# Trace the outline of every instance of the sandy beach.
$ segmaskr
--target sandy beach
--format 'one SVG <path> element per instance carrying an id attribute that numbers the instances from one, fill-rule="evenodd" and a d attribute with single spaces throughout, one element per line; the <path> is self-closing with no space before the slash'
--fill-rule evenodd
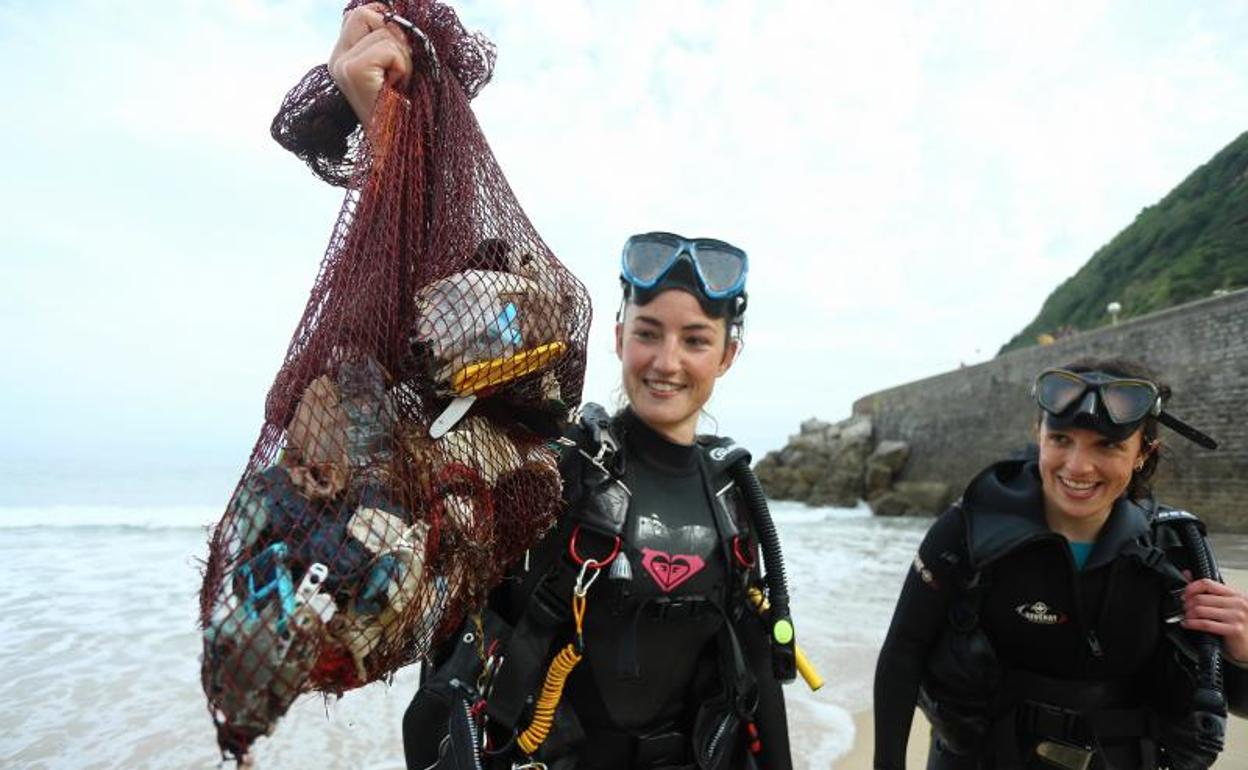
<path id="1" fill-rule="evenodd" d="M 838 770 L 871 770 L 872 766 L 874 721 L 870 711 L 861 711 L 854 714 L 854 740 L 849 752 L 836 760 L 834 767 Z M 1248 770 L 1248 720 L 1232 717 L 1228 724 L 1227 745 L 1215 767 L 1221 770 Z M 925 768 L 928 746 L 928 725 L 921 712 L 917 711 L 912 727 L 907 752 L 907 768 Z M 1242 590 L 1248 590 L 1248 569 L 1222 569 L 1225 582 Z"/>

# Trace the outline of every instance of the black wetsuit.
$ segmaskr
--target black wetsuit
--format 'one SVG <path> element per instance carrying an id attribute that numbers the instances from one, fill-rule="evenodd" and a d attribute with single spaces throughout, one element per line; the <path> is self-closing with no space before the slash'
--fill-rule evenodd
<path id="1" fill-rule="evenodd" d="M 768 643 L 763 625 L 752 610 L 746 610 L 739 586 L 744 572 L 726 547 L 713 500 L 718 491 L 699 455 L 704 449 L 670 443 L 626 409 L 615 417 L 613 434 L 621 441 L 622 480 L 631 493 L 619 557 L 628 563 L 604 569 L 589 593 L 584 630 L 585 657 L 570 675 L 560 708 L 569 708 L 586 737 L 574 740 L 574 760 L 560 758 L 551 768 L 585 770 L 695 767 L 694 736 L 700 708 L 725 690 L 725 625 L 731 623 L 758 686 L 758 708 L 753 717 L 763 738 L 758 763 L 767 770 L 787 770 L 791 767 L 785 711 L 780 687 L 771 672 Z M 490 607 L 509 624 L 517 625 L 527 602 L 522 579 L 509 579 L 491 595 Z M 568 524 L 577 521 L 571 516 L 533 551 L 534 565 L 561 559 L 568 546 Z M 561 466 L 568 506 L 581 505 L 583 458 L 566 451 Z M 586 556 L 603 556 L 611 547 L 583 529 L 577 548 Z M 730 767 L 745 768 L 744 750 L 739 748 Z M 749 536 L 748 520 L 737 520 L 741 533 Z M 405 723 L 405 744 L 421 738 L 410 734 Z M 560 633 L 554 646 L 566 644 L 568 634 Z M 541 658 L 543 668 L 554 654 L 553 649 Z M 552 732 L 552 745 L 563 739 Z"/>
<path id="2" fill-rule="evenodd" d="M 726 606 L 728 573 L 711 507 L 697 462 L 697 447 L 672 444 L 625 411 L 625 483 L 632 492 L 621 557 L 629 560 L 631 581 L 605 579 L 607 591 L 600 592 L 592 612 L 587 613 L 585 629 L 586 662 L 572 674 L 567 695 L 588 733 L 602 730 L 646 731 L 683 718 L 695 699 L 694 680 L 699 662 L 715 652 L 715 636 L 725 619 L 708 606 L 660 616 L 660 603 L 702 596 Z"/>
<path id="3" fill-rule="evenodd" d="M 961 502 L 937 520 L 926 535 L 907 576 L 878 663 L 875 682 L 875 768 L 892 770 L 904 767 L 906 746 L 919 687 L 936 647 L 948 638 L 951 608 L 966 595 L 966 581 L 978 570 L 987 581 L 981 591 L 978 620 L 998 659 L 1005 681 L 994 694 L 997 739 L 1005 719 L 1023 762 L 1034 762 L 1034 743 L 1052 735 L 1018 717 L 1010 690 L 1020 682 L 1059 683 L 1055 691 L 1095 690 L 1107 700 L 1100 707 L 1124 714 L 1134 709 L 1144 711 L 1165 702 L 1167 685 L 1160 663 L 1168 651 L 1162 607 L 1172 586 L 1161 573 L 1135 558 L 1135 543 L 1150 535 L 1149 510 L 1123 497 L 1116 503 L 1082 569 L 1077 569 L 1067 539 L 1049 530 L 1044 519 L 1040 479 L 1034 462 L 1010 461 L 992 466 L 970 484 Z M 1120 766 L 1148 766 L 1148 747 L 1141 758 L 1139 741 L 1123 740 L 1113 749 Z M 977 760 L 957 760 L 935 739 L 928 767 L 976 767 Z M 993 747 L 980 750 L 985 758 L 997 750 Z"/>

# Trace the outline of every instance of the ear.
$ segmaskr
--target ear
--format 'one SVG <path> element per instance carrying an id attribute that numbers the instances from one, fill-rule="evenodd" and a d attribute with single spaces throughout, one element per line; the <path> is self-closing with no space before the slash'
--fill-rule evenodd
<path id="1" fill-rule="evenodd" d="M 730 339 L 727 344 L 723 357 L 719 365 L 716 377 L 721 376 L 726 373 L 735 361 L 740 349 L 740 340 L 734 339 Z"/>
<path id="2" fill-rule="evenodd" d="M 623 351 L 623 323 L 618 321 L 615 325 L 615 350 L 618 358 L 622 361 Z"/>

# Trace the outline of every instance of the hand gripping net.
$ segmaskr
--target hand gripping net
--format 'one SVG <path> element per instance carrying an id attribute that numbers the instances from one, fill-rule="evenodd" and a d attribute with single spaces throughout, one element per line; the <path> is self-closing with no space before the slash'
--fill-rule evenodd
<path id="1" fill-rule="evenodd" d="M 421 657 L 450 632 L 554 521 L 562 492 L 551 436 L 580 398 L 590 311 L 586 290 L 547 248 L 517 203 L 469 107 L 469 97 L 488 81 L 494 55 L 488 40 L 466 33 L 449 7 L 427 0 L 396 2 L 394 10 L 425 33 L 412 36 L 416 71 L 404 92 L 385 88 L 367 135 L 343 136 L 353 128 L 323 67 L 315 68 L 287 98 L 275 124 L 277 134 L 291 126 L 328 127 L 329 148 L 312 146 L 307 158 L 322 177 L 347 181 L 346 196 L 304 314 L 266 402 L 266 419 L 245 471 L 211 537 L 201 596 L 204 688 L 223 752 L 241 758 L 303 692 L 339 693 L 386 676 Z M 471 402 L 466 415 L 431 434 L 431 425 Z"/>

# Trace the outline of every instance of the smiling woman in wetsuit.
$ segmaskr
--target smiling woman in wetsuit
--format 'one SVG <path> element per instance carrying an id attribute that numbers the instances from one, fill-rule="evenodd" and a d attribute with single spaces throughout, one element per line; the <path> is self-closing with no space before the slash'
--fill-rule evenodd
<path id="1" fill-rule="evenodd" d="M 623 301 L 614 332 L 627 405 L 613 417 L 591 404 L 567 433 L 560 465 L 565 508 L 558 525 L 490 596 L 488 606 L 437 652 L 403 722 L 408 769 L 472 767 L 545 767 L 554 770 L 694 770 L 787 770 L 791 765 L 781 681 L 792 679 L 793 638 L 772 643 L 787 628 L 787 589 L 769 581 L 765 587 L 774 609 L 765 617 L 754 609 L 751 593 L 764 587 L 757 568 L 760 539 L 770 581 L 779 568 L 778 545 L 745 451 L 725 438 L 696 435 L 697 420 L 719 377 L 729 371 L 739 351 L 747 260 L 745 252 L 722 241 L 654 232 L 631 236 L 624 247 L 621 275 Z M 455 744 L 457 705 L 481 714 L 459 721 L 470 741 Z"/>
<path id="2" fill-rule="evenodd" d="M 793 678 L 795 648 L 778 545 L 757 481 L 749 470 L 749 454 L 728 439 L 696 435 L 699 414 L 739 354 L 746 301 L 747 253 L 723 241 L 654 232 L 629 237 L 620 262 L 623 299 L 614 334 L 627 406 L 613 417 L 590 405 L 566 434 L 560 464 L 565 508 L 558 525 L 491 594 L 488 606 L 434 653 L 403 723 L 408 768 L 535 768 L 593 770 L 668 768 L 789 770 L 791 763 L 781 681 Z M 413 69 L 408 37 L 376 2 L 349 12 L 327 67 L 350 110 L 366 125 L 383 84 L 402 82 Z M 770 610 L 755 608 L 765 592 Z M 760 577 L 759 558 L 767 564 L 766 582 Z"/>
<path id="3" fill-rule="evenodd" d="M 591 405 L 566 435 L 561 465 L 565 507 L 559 525 L 490 597 L 489 606 L 433 657 L 429 675 L 404 716 L 404 737 L 408 768 L 457 768 L 478 760 L 487 768 L 615 769 L 787 770 L 791 765 L 781 681 L 791 679 L 794 649 L 787 611 L 787 589 L 770 581 L 779 570 L 778 544 L 745 452 L 728 439 L 695 435 L 700 412 L 738 355 L 745 300 L 746 253 L 724 242 L 651 232 L 627 239 L 620 278 L 625 292 L 614 335 L 628 405 L 613 417 Z M 484 752 L 454 744 L 456 703 L 485 715 L 465 732 Z M 767 593 L 773 606 L 766 622 L 753 606 L 751 592 L 763 589 L 757 568 L 760 539 L 768 569 Z"/>
<path id="4" fill-rule="evenodd" d="M 1229 695 L 1232 712 L 1248 709 L 1248 599 L 1220 582 L 1197 518 L 1156 503 L 1148 485 L 1160 459 L 1159 423 L 1211 449 L 1216 443 L 1165 411 L 1170 391 L 1138 363 L 1087 359 L 1039 374 L 1033 390 L 1038 404 L 1038 459 L 1000 461 L 976 476 L 956 504 L 931 526 L 907 575 L 877 667 L 875 683 L 875 768 L 901 770 L 916 701 L 934 726 L 928 768 L 1205 768 L 1221 750 Z"/>

